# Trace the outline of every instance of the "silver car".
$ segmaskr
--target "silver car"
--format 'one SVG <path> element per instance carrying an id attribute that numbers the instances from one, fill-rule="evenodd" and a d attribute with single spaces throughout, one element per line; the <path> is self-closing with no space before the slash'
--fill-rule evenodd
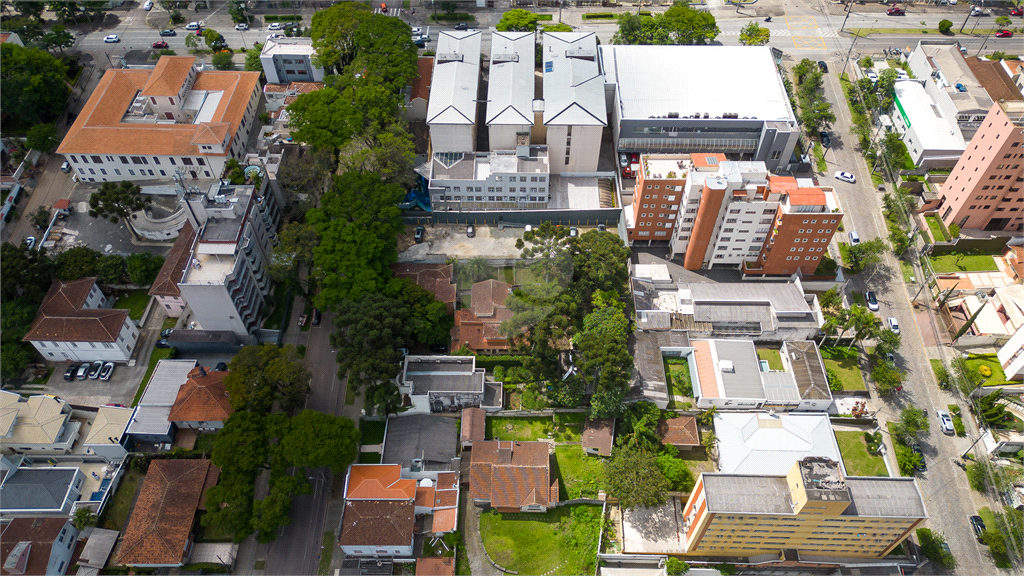
<path id="1" fill-rule="evenodd" d="M 943 433 L 952 434 L 955 432 L 953 422 L 949 414 L 945 411 L 935 411 L 940 421 L 940 427 Z"/>
<path id="2" fill-rule="evenodd" d="M 850 183 L 856 183 L 856 179 L 854 175 L 848 172 L 838 171 L 833 174 L 835 179 Z"/>

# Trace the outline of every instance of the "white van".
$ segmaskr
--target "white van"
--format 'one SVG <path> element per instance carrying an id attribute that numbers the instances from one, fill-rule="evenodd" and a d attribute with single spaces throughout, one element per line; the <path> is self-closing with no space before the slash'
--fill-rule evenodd
<path id="1" fill-rule="evenodd" d="M 194 22 L 190 22 L 186 27 L 186 30 L 194 31 L 195 30 L 199 30 L 201 26 L 199 22 L 193 21 Z"/>
<path id="2" fill-rule="evenodd" d="M 855 246 L 859 244 L 860 243 L 860 239 L 858 234 L 854 231 L 850 231 L 848 236 L 850 241 L 850 244 Z"/>

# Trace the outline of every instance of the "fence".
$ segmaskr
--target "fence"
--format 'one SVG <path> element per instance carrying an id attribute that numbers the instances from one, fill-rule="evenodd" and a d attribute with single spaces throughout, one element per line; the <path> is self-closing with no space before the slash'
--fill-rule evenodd
<path id="1" fill-rule="evenodd" d="M 609 227 L 617 226 L 623 210 L 619 209 L 568 210 L 545 210 L 508 212 L 482 211 L 442 212 L 406 212 L 402 217 L 407 224 L 414 225 L 433 223 L 443 224 L 510 225 L 539 225 L 544 222 L 566 226 L 595 226 L 603 224 Z"/>
<path id="2" fill-rule="evenodd" d="M 1001 253 L 1009 241 L 1012 237 L 1012 235 L 987 238 L 958 238 L 948 243 L 936 243 L 932 245 L 932 255 L 937 256 L 949 255 L 956 251 L 959 254 L 977 253 L 994 254 Z"/>

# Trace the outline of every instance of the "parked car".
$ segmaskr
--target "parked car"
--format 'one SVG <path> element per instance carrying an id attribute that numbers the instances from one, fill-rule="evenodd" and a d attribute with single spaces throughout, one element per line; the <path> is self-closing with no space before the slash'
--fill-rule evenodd
<path id="1" fill-rule="evenodd" d="M 620 168 L 624 168 L 628 166 L 629 162 L 628 155 L 625 153 L 620 153 L 619 156 L 619 164 Z"/>
<path id="2" fill-rule="evenodd" d="M 267 41 L 282 38 L 283 36 L 279 34 L 274 33 L 267 35 Z"/>
<path id="3" fill-rule="evenodd" d="M 36 238 L 33 236 L 29 236 L 24 239 L 24 243 L 27 248 L 30 249 L 34 248 L 36 242 Z"/>
<path id="4" fill-rule="evenodd" d="M 283 29 L 283 25 L 281 23 L 275 22 L 268 25 L 267 29 L 270 30 L 281 30 Z"/>
<path id="5" fill-rule="evenodd" d="M 995 33 L 996 38 L 1010 38 L 1013 36 L 1013 32 L 1008 30 L 1000 30 Z"/>
<path id="6" fill-rule="evenodd" d="M 940 421 L 940 427 L 942 432 L 948 434 L 953 434 L 955 430 L 952 420 L 948 412 L 939 410 L 940 411 L 936 411 L 937 416 Z"/>
<path id="7" fill-rule="evenodd" d="M 154 49 L 166 49 L 170 46 L 169 45 L 166 41 L 160 41 L 152 43 L 152 47 Z"/>
<path id="8" fill-rule="evenodd" d="M 308 319 L 308 315 L 304 314 L 303 314 L 299 316 L 298 321 L 297 323 L 300 327 L 305 325 Z"/>
<path id="9" fill-rule="evenodd" d="M 972 8 L 970 15 L 976 17 L 990 16 L 990 11 L 984 10 L 976 6 Z"/>
<path id="10" fill-rule="evenodd" d="M 986 526 L 983 520 L 980 516 L 974 515 L 969 517 L 969 520 L 976 536 L 977 542 L 983 542 L 983 534 L 986 530 Z"/>
<path id="11" fill-rule="evenodd" d="M 887 324 L 889 328 L 892 332 L 896 334 L 900 334 L 900 329 L 898 321 L 895 317 L 889 317 L 887 320 Z"/>
<path id="12" fill-rule="evenodd" d="M 856 183 L 856 177 L 851 173 L 842 171 L 838 171 L 833 174 L 835 179 L 850 183 Z"/>
<path id="13" fill-rule="evenodd" d="M 872 291 L 867 291 L 866 296 L 867 306 L 869 310 L 874 311 L 879 311 L 880 308 L 877 299 L 876 294 Z"/>
<path id="14" fill-rule="evenodd" d="M 163 330 L 162 329 L 161 334 L 160 333 L 161 338 L 165 338 L 169 337 L 174 330 L 173 328 L 168 328 Z"/>
<path id="15" fill-rule="evenodd" d="M 412 27 L 411 30 L 411 34 L 414 36 L 418 35 L 422 33 L 422 28 L 418 27 Z"/>
<path id="16" fill-rule="evenodd" d="M 423 226 L 417 226 L 414 233 L 414 239 L 416 243 L 422 243 L 424 239 L 425 229 Z"/>
<path id="17" fill-rule="evenodd" d="M 106 43 L 116 43 L 120 42 L 119 36 L 115 35 L 108 35 L 106 36 L 105 36 L 103 41 Z"/>
<path id="18" fill-rule="evenodd" d="M 90 367 L 90 363 L 86 362 L 79 365 L 76 374 L 76 379 L 80 381 L 88 379 L 88 374 Z"/>
<path id="19" fill-rule="evenodd" d="M 159 33 L 160 36 L 176 36 L 176 31 L 172 29 L 162 29 Z"/>
<path id="20" fill-rule="evenodd" d="M 227 363 L 223 362 L 219 362 L 215 367 L 216 372 L 217 371 L 227 371 L 228 367 Z"/>
<path id="21" fill-rule="evenodd" d="M 151 0 L 147 0 L 144 4 L 143 7 L 145 11 L 149 11 L 151 10 L 153 6 L 153 2 Z"/>
<path id="22" fill-rule="evenodd" d="M 427 34 L 422 34 L 417 36 L 416 36 L 412 39 L 415 41 L 429 42 L 431 37 Z"/>
<path id="23" fill-rule="evenodd" d="M 867 73 L 866 71 L 866 77 L 874 83 L 877 83 L 878 79 L 878 74 L 872 71 L 868 71 Z"/>
<path id="24" fill-rule="evenodd" d="M 96 360 L 98 361 L 93 362 L 89 370 L 88 374 L 88 378 L 94 380 L 99 378 L 100 372 L 103 368 L 104 362 L 100 360 Z"/>
<path id="25" fill-rule="evenodd" d="M 240 24 L 236 24 L 235 29 L 237 31 L 244 31 L 249 30 L 249 25 L 246 23 L 238 23 Z"/>
<path id="26" fill-rule="evenodd" d="M 570 227 L 569 232 L 569 236 L 570 238 L 574 238 L 578 236 L 578 229 L 575 227 Z"/>
<path id="27" fill-rule="evenodd" d="M 822 73 L 828 73 L 828 68 L 826 62 L 822 61 L 818 61 L 817 64 L 819 68 Z"/>
<path id="28" fill-rule="evenodd" d="M 463 30 L 468 30 L 468 24 L 464 22 L 460 22 L 455 25 L 455 30 L 460 30 L 465 31 Z"/>
<path id="29" fill-rule="evenodd" d="M 193 21 L 186 25 L 185 29 L 191 31 L 198 30 L 202 27 L 200 22 Z"/>
<path id="30" fill-rule="evenodd" d="M 829 148 L 831 144 L 831 139 L 829 133 L 826 131 L 819 131 L 819 139 L 822 146 L 826 148 Z"/>
<path id="31" fill-rule="evenodd" d="M 893 7 L 886 11 L 887 15 L 894 16 L 906 16 L 906 11 L 902 8 L 897 7 Z"/>
<path id="32" fill-rule="evenodd" d="M 1013 16 L 1024 16 L 1024 7 L 1018 7 L 1011 10 L 1010 15 Z"/>
<path id="33" fill-rule="evenodd" d="M 851 231 L 848 233 L 848 237 L 852 246 L 857 246 L 860 242 L 860 238 L 856 231 Z"/>
<path id="34" fill-rule="evenodd" d="M 65 381 L 70 382 L 74 380 L 76 371 L 78 370 L 78 364 L 73 363 L 68 366 L 63 376 Z"/>
<path id="35" fill-rule="evenodd" d="M 70 172 L 71 168 L 71 166 L 69 162 L 68 161 L 64 161 L 61 166 L 61 171 L 65 173 Z"/>
<path id="36" fill-rule="evenodd" d="M 426 43 L 424 41 L 420 40 L 413 40 L 413 44 L 418 48 L 424 48 L 426 47 Z"/>
<path id="37" fill-rule="evenodd" d="M 99 378 L 102 381 L 109 381 L 111 377 L 114 370 L 115 366 L 114 362 L 109 361 L 104 363 L 100 373 Z"/>
<path id="38" fill-rule="evenodd" d="M 318 308 L 314 308 L 313 312 L 312 321 L 312 326 L 320 326 L 322 319 L 322 312 Z"/>
<path id="39" fill-rule="evenodd" d="M 908 80 L 910 79 L 909 74 L 905 71 L 901 69 L 898 72 L 897 77 L 897 81 L 903 81 Z"/>
<path id="40" fill-rule="evenodd" d="M 170 348 L 170 344 L 169 344 L 167 339 L 165 338 L 157 341 L 155 345 L 156 348 Z"/>

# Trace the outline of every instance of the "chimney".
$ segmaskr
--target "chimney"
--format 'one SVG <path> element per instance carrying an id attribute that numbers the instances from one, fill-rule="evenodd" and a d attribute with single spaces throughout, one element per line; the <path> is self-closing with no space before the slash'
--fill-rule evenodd
<path id="1" fill-rule="evenodd" d="M 200 374 L 201 377 L 203 377 L 207 376 L 207 373 L 204 367 L 200 364 L 198 367 Z"/>

